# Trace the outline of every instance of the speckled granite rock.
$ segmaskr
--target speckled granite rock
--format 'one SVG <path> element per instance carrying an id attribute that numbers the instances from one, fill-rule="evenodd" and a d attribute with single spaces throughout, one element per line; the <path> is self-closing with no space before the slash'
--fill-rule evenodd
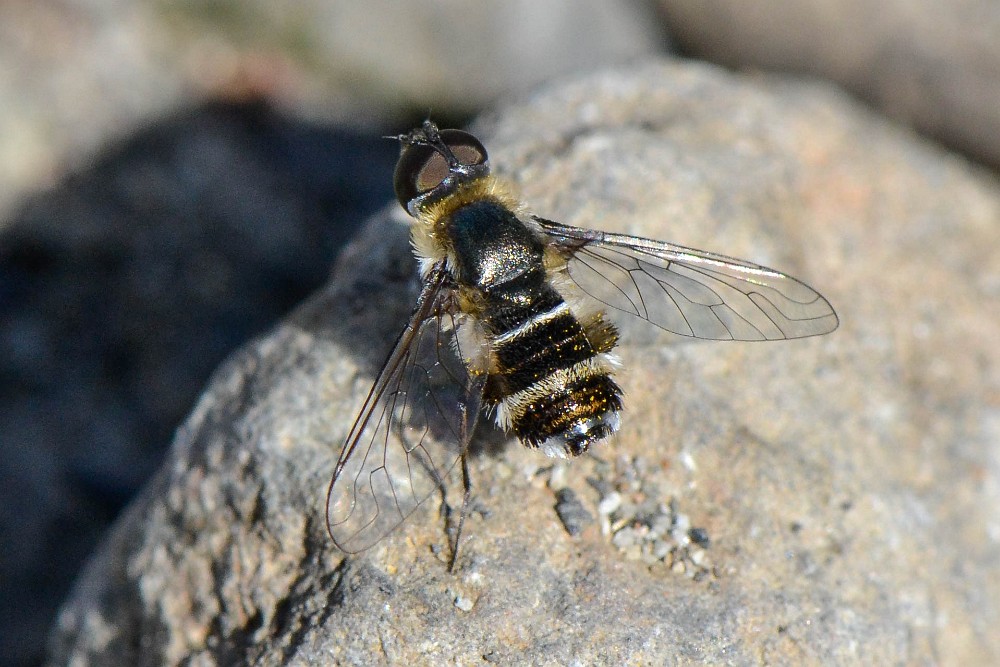
<path id="1" fill-rule="evenodd" d="M 747 79 L 691 64 L 654 63 L 569 81 L 482 120 L 479 129 L 498 171 L 513 178 L 535 212 L 573 224 L 641 234 L 741 256 L 786 270 L 818 287 L 838 309 L 842 327 L 827 337 L 774 344 L 649 343 L 627 328 L 621 377 L 628 403 L 620 436 L 591 457 L 561 467 L 513 443 L 489 448 L 472 461 L 476 499 L 456 573 L 446 572 L 447 539 L 437 500 L 382 542 L 359 557 L 343 558 L 324 534 L 322 497 L 342 438 L 414 296 L 406 229 L 396 208 L 371 222 L 341 259 L 334 280 L 271 335 L 237 353 L 218 372 L 178 436 L 170 460 L 95 556 L 60 616 L 52 641 L 52 664 L 266 664 L 479 663 L 987 664 L 1000 660 L 1000 544 L 1000 465 L 997 460 L 1000 315 L 1000 189 L 994 179 L 878 119 L 825 87 L 761 78 Z M 571 538 L 554 507 L 575 498 L 593 518 Z"/>

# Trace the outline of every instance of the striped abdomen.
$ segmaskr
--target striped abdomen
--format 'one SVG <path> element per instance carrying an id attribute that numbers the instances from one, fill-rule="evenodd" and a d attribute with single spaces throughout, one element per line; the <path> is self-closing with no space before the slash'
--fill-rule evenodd
<path id="1" fill-rule="evenodd" d="M 492 334 L 494 395 L 501 427 L 510 428 L 527 447 L 541 447 L 548 456 L 582 455 L 590 445 L 611 435 L 618 428 L 622 392 L 610 375 L 613 363 L 606 353 L 614 346 L 618 334 L 598 314 L 585 325 L 576 318 L 558 292 L 546 282 L 527 275 L 490 292 L 484 320 Z"/>
<path id="2" fill-rule="evenodd" d="M 471 308 L 485 329 L 491 344 L 489 400 L 496 406 L 499 426 L 513 431 L 526 446 L 542 448 L 548 455 L 580 455 L 592 444 L 611 435 L 618 427 L 622 392 L 610 377 L 613 361 L 607 354 L 617 342 L 617 331 L 598 314 L 581 324 L 549 281 L 544 264 L 544 245 L 501 201 L 485 198 L 463 203 L 440 221 L 441 235 L 447 239 L 452 252 L 450 260 L 457 282 L 468 291 Z"/>

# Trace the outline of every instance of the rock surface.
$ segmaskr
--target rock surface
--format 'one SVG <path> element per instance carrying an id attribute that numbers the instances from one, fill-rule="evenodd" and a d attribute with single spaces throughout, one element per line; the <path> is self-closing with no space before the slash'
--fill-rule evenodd
<path id="1" fill-rule="evenodd" d="M 627 326 L 620 377 L 628 400 L 621 435 L 591 457 L 560 466 L 513 443 L 489 448 L 472 459 L 475 500 L 455 574 L 446 572 L 447 538 L 437 499 L 367 553 L 345 559 L 324 534 L 323 498 L 340 443 L 414 297 L 413 262 L 398 206 L 373 220 L 341 258 L 333 281 L 270 335 L 245 348 L 221 368 L 177 436 L 170 459 L 95 555 L 60 616 L 52 641 L 52 664 L 170 664 L 573 663 L 988 664 L 1000 661 L 1000 457 L 1000 351 L 1000 189 L 994 179 L 858 108 L 827 88 L 764 78 L 743 79 L 703 65 L 653 63 L 569 81 L 481 120 L 479 130 L 498 172 L 511 177 L 534 212 L 575 225 L 639 234 L 752 259 L 799 276 L 827 295 L 841 316 L 841 329 L 828 337 L 773 344 L 648 343 Z M 554 507 L 572 495 L 595 520 L 570 537 Z"/>
<path id="2" fill-rule="evenodd" d="M 899 119 L 979 160 L 1000 167 L 1000 5 L 990 0 L 950 0 L 932 3 L 886 0 L 789 0 L 785 2 L 749 3 L 738 0 L 664 0 L 660 5 L 665 22 L 680 48 L 687 54 L 738 68 L 762 68 L 807 74 L 834 81 L 893 117 Z"/>
<path id="3" fill-rule="evenodd" d="M 267 326 L 326 278 L 343 217 L 354 227 L 389 195 L 396 147 L 379 136 L 407 127 L 412 113 L 456 118 L 563 71 L 597 67 L 660 50 L 665 42 L 651 8 L 626 2 L 468 3 L 300 0 L 294 9 L 265 0 L 163 3 L 159 0 L 36 0 L 0 3 L 0 411 L 0 480 L 0 543 L 13 545 L 0 556 L 0 654 L 12 667 L 38 667 L 47 630 L 83 559 L 114 516 L 161 460 L 170 436 L 220 359 Z M 374 164 L 388 153 L 389 167 Z"/>
<path id="4" fill-rule="evenodd" d="M 524 90 L 557 74 L 605 66 L 661 51 L 665 41 L 653 8 L 620 0 L 561 0 L 547 3 L 390 1 L 298 0 L 294 10 L 267 0 L 217 0 L 211 3 L 146 0 L 38 0 L 0 3 L 0 151 L 0 228 L 5 214 L 24 192 L 57 182 L 67 172 L 86 164 L 104 145 L 127 137 L 154 121 L 208 99 L 238 101 L 262 97 L 300 117 L 368 130 L 373 134 L 415 111 L 465 116 L 486 106 L 504 94 Z"/>
<path id="5" fill-rule="evenodd" d="M 161 465 L 178 424 L 189 413 L 213 370 L 236 348 L 267 330 L 327 280 L 336 252 L 393 193 L 385 175 L 395 164 L 399 148 L 372 134 L 354 135 L 288 118 L 263 105 L 208 105 L 171 118 L 108 150 L 93 165 L 25 202 L 0 234 L 0 477 L 0 543 L 7 545 L 0 556 L 0 653 L 9 667 L 40 666 L 49 629 L 79 570 L 117 515 Z"/>

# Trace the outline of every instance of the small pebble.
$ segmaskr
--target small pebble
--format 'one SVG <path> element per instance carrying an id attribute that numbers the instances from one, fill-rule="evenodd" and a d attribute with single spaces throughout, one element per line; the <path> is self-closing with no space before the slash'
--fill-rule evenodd
<path id="1" fill-rule="evenodd" d="M 602 498 L 598 506 L 598 512 L 603 516 L 608 516 L 615 512 L 621 505 L 622 499 L 619 493 L 612 491 Z"/>
<path id="2" fill-rule="evenodd" d="M 612 538 L 612 543 L 620 549 L 623 549 L 635 545 L 638 541 L 638 537 L 635 532 L 631 527 L 624 527 L 617 531 Z"/>
<path id="3" fill-rule="evenodd" d="M 671 528 L 672 520 L 668 515 L 658 514 L 652 521 L 650 525 L 650 534 L 657 537 L 667 534 Z"/>
<path id="4" fill-rule="evenodd" d="M 566 531 L 572 536 L 578 535 L 589 523 L 593 522 L 593 517 L 582 504 L 571 488 L 567 487 L 559 490 L 556 494 L 557 501 L 555 507 L 556 512 Z"/>
<path id="5" fill-rule="evenodd" d="M 549 488 L 557 491 L 567 486 L 567 467 L 564 463 L 560 461 L 553 466 L 548 483 Z"/>
<path id="6" fill-rule="evenodd" d="M 612 484 L 602 478 L 592 476 L 587 478 L 587 482 L 598 494 L 602 498 L 607 496 L 613 492 Z"/>
<path id="7" fill-rule="evenodd" d="M 709 548 L 711 540 L 708 532 L 703 528 L 698 528 L 696 527 L 689 530 L 688 534 L 692 542 L 705 549 Z"/>

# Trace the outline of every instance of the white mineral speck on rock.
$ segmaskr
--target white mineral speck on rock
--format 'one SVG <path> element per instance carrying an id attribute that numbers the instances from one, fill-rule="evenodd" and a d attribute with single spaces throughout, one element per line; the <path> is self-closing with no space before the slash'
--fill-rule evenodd
<path id="1" fill-rule="evenodd" d="M 603 516 L 609 516 L 620 507 L 622 500 L 621 495 L 616 492 L 612 492 L 602 498 L 598 506 L 598 512 Z"/>

